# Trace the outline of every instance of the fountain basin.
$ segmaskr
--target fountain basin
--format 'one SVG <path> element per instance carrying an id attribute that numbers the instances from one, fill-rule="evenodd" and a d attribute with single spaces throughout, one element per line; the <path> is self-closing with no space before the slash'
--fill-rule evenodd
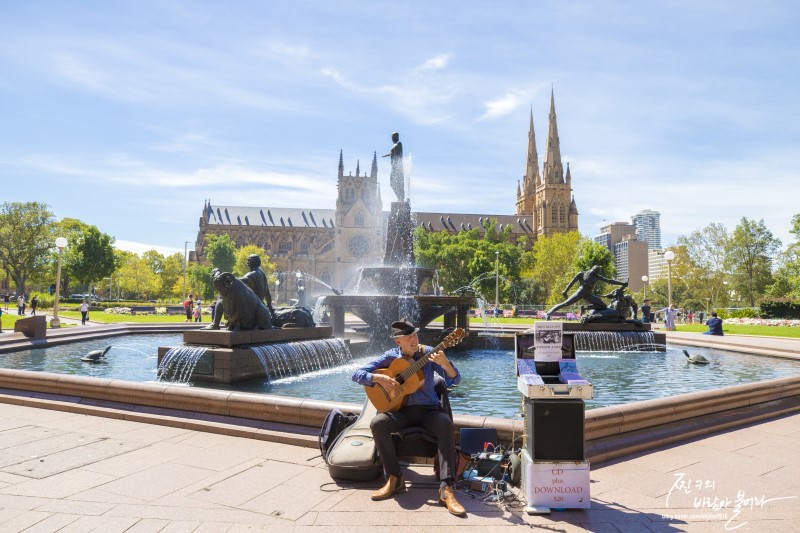
<path id="1" fill-rule="evenodd" d="M 184 348 L 158 347 L 158 364 L 161 369 L 162 365 L 176 364 L 179 370 L 166 371 L 173 380 L 183 373 L 180 380 L 185 380 L 229 384 L 247 380 L 268 378 L 306 372 L 310 366 L 309 351 L 315 355 L 339 349 L 336 343 L 344 345 L 344 341 L 331 338 L 331 327 L 313 327 L 242 331 L 216 330 L 194 330 L 183 332 Z M 189 368 L 180 362 L 173 363 L 171 359 L 176 350 L 181 350 L 192 357 Z M 341 358 L 325 357 L 319 367 L 342 363 Z M 330 345 L 316 346 L 315 341 L 328 341 Z M 287 352 L 300 355 L 287 356 Z"/>

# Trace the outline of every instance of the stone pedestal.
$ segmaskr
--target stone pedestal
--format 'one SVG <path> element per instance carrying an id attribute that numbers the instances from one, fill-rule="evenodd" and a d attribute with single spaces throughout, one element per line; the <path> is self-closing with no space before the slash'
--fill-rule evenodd
<path id="1" fill-rule="evenodd" d="M 46 336 L 47 323 L 45 315 L 39 315 L 31 317 L 17 320 L 14 327 L 14 332 L 22 332 L 27 337 L 34 339 L 44 339 Z"/>
<path id="2" fill-rule="evenodd" d="M 199 359 L 190 380 L 228 384 L 247 380 L 267 377 L 267 373 L 259 358 L 249 346 L 256 345 L 296 342 L 331 338 L 332 327 L 314 327 L 312 328 L 295 328 L 245 331 L 211 330 L 192 330 L 183 332 L 184 343 L 189 346 L 207 346 L 208 350 Z M 158 347 L 158 359 L 159 365 L 164 356 L 171 348 L 167 347 Z"/>

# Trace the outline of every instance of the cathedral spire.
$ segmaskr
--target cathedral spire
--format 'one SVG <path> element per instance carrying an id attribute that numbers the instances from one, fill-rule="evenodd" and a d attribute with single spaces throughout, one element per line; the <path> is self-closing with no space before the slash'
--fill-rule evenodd
<path id="1" fill-rule="evenodd" d="M 340 154 L 338 170 L 338 177 L 339 179 L 343 178 L 344 167 L 343 162 L 343 152 L 340 148 Z"/>
<path id="2" fill-rule="evenodd" d="M 377 152 L 374 152 L 374 156 L 373 158 L 370 176 L 370 178 L 375 179 L 377 179 L 378 172 L 377 165 Z"/>
<path id="3" fill-rule="evenodd" d="M 360 175 L 360 159 L 357 159 L 356 177 L 359 177 Z"/>
<path id="4" fill-rule="evenodd" d="M 540 181 L 539 170 L 538 155 L 536 147 L 535 135 L 532 110 L 531 108 L 530 117 L 528 147 L 526 157 L 526 168 L 524 178 L 524 185 L 523 187 L 525 194 L 533 194 L 535 189 L 536 184 Z"/>
<path id="5" fill-rule="evenodd" d="M 563 168 L 561 158 L 560 143 L 558 134 L 557 121 L 554 102 L 554 93 L 551 88 L 551 103 L 550 108 L 548 133 L 545 151 L 545 160 L 543 165 L 544 183 L 564 183 Z"/>
<path id="6" fill-rule="evenodd" d="M 565 180 L 567 185 L 570 185 L 571 183 L 571 175 L 570 171 L 569 162 L 567 162 L 566 177 L 566 179 Z"/>

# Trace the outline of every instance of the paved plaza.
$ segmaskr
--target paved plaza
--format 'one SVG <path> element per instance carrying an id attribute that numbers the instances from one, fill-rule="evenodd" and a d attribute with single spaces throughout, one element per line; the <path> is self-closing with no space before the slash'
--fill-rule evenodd
<path id="1" fill-rule="evenodd" d="M 800 456 L 796 453 L 800 432 L 800 415 L 788 416 L 594 467 L 591 474 L 592 509 L 555 512 L 545 516 L 527 516 L 520 501 L 484 502 L 481 494 L 460 495 L 469 516 L 457 519 L 439 505 L 431 467 L 410 466 L 410 490 L 392 500 L 374 503 L 369 499 L 378 482 L 348 485 L 333 483 L 317 450 L 272 442 L 0 402 L 0 532 L 117 532 L 362 531 L 405 531 L 452 527 L 482 531 L 530 525 L 553 531 L 727 531 L 796 531 L 800 515 Z"/>
<path id="2" fill-rule="evenodd" d="M 437 502 L 436 480 L 430 466 L 409 466 L 410 491 L 386 502 L 371 502 L 370 495 L 380 483 L 338 484 L 332 481 L 317 449 L 243 437 L 242 431 L 194 418 L 185 428 L 157 412 L 135 416 L 109 407 L 78 406 L 68 398 L 0 389 L 0 532 L 111 532 L 366 531 L 421 531 L 453 527 L 477 531 L 526 526 L 549 531 L 637 532 L 642 531 L 797 531 L 800 520 L 800 454 L 796 453 L 800 430 L 800 414 L 791 414 L 593 466 L 591 473 L 591 509 L 556 511 L 549 515 L 528 516 L 519 498 L 488 502 L 482 493 L 461 493 L 460 500 L 468 510 L 467 518 L 453 517 Z M 749 350 L 754 343 L 780 354 L 799 353 L 797 340 L 739 337 L 740 349 Z M 668 343 L 691 342 L 690 334 L 668 333 Z M 731 349 L 738 335 L 710 340 Z M 14 342 L 11 334 L 3 342 Z M 88 326 L 84 331 L 104 326 Z"/>

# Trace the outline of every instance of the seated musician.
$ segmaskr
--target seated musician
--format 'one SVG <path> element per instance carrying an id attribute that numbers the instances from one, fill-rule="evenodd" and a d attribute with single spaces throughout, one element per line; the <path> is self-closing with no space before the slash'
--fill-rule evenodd
<path id="1" fill-rule="evenodd" d="M 406 404 L 398 410 L 378 414 L 371 422 L 371 428 L 387 481 L 384 487 L 374 493 L 371 498 L 376 501 L 387 499 L 406 490 L 404 478 L 401 472 L 391 434 L 411 426 L 423 427 L 437 437 L 440 485 L 439 502 L 447 507 L 449 512 L 457 516 L 467 515 L 465 509 L 456 499 L 453 488 L 455 473 L 455 445 L 452 419 L 442 409 L 434 387 L 434 371 L 442 376 L 448 386 L 460 383 L 461 375 L 442 351 L 431 355 L 428 363 L 423 366 L 424 382 L 416 392 L 408 394 Z M 391 363 L 399 358 L 407 358 L 410 362 L 429 353 L 433 347 L 420 345 L 416 328 L 407 320 L 392 322 L 392 337 L 397 346 L 389 350 L 375 360 L 356 370 L 352 377 L 353 381 L 367 387 L 381 386 L 390 391 L 400 385 L 392 376 L 378 372 L 389 367 Z"/>

